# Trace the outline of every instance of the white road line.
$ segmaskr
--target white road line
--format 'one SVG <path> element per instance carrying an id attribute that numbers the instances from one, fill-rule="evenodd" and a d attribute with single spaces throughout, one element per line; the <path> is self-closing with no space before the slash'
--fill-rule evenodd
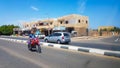
<path id="1" fill-rule="evenodd" d="M 118 38 L 114 41 L 117 42 L 118 42 L 120 38 L 120 36 L 118 36 Z"/>

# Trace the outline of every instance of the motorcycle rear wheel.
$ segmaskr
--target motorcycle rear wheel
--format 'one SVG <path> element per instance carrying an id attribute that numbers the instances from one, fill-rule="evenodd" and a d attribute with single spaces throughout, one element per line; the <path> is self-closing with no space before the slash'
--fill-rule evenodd
<path id="1" fill-rule="evenodd" d="M 30 44 L 28 44 L 28 50 L 32 51 L 32 48 Z"/>

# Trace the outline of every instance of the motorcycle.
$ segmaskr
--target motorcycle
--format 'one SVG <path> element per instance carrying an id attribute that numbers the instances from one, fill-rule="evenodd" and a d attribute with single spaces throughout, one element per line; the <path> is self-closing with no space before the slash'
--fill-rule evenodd
<path id="1" fill-rule="evenodd" d="M 28 43 L 28 50 L 33 51 L 35 50 L 39 53 L 41 53 L 41 47 L 39 43 L 39 39 L 37 38 L 33 38 L 29 40 Z"/>

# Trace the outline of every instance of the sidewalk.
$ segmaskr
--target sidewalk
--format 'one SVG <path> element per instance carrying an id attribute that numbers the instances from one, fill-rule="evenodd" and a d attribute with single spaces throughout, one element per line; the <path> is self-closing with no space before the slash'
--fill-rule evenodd
<path id="1" fill-rule="evenodd" d="M 29 38 L 29 36 L 15 36 L 11 35 L 11 37 L 16 37 L 25 38 Z"/>
<path id="2" fill-rule="evenodd" d="M 93 37 L 95 36 L 82 36 L 80 37 L 72 37 L 71 39 L 75 40 L 73 39 L 77 40 L 94 40 L 98 39 L 109 38 L 105 36 L 99 36 Z"/>

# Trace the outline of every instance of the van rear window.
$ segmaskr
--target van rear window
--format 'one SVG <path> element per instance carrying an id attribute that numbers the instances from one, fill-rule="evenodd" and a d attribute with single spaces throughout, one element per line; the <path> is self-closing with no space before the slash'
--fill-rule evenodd
<path id="1" fill-rule="evenodd" d="M 69 36 L 69 34 L 68 33 L 64 33 L 64 36 Z"/>

